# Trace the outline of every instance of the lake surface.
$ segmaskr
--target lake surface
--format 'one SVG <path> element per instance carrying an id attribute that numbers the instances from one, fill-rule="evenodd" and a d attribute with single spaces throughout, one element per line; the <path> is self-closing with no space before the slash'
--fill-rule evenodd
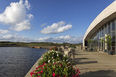
<path id="1" fill-rule="evenodd" d="M 35 63 L 42 55 L 42 54 L 46 52 L 46 49 L 36 49 L 25 47 L 0 47 L 0 77 L 24 77 L 31 68 Z"/>

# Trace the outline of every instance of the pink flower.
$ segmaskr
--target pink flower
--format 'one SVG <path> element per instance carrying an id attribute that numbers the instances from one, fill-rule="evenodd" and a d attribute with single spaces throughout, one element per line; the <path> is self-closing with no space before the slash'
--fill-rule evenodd
<path id="1" fill-rule="evenodd" d="M 33 74 L 35 71 L 36 70 L 33 70 Z"/>
<path id="2" fill-rule="evenodd" d="M 55 77 L 55 73 L 52 73 L 52 76 Z"/>

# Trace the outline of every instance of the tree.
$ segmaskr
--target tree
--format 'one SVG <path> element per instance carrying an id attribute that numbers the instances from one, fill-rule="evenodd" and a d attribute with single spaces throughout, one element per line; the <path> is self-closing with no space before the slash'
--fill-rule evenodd
<path id="1" fill-rule="evenodd" d="M 94 40 L 90 39 L 88 39 L 88 42 L 90 46 L 90 50 L 91 49 L 91 45 Z"/>
<path id="2" fill-rule="evenodd" d="M 112 40 L 110 39 L 112 39 L 110 35 L 108 35 L 104 38 L 107 40 L 103 40 L 103 37 L 100 42 L 104 42 L 107 43 L 107 53 L 108 51 L 108 47 L 110 47 L 112 43 Z"/>

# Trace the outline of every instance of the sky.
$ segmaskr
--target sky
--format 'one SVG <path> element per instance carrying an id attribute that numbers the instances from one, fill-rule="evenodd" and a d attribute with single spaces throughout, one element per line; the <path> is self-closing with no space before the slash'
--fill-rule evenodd
<path id="1" fill-rule="evenodd" d="M 0 41 L 4 41 L 23 42 L 48 42 L 61 43 L 65 42 L 72 43 L 82 43 L 83 37 L 87 29 L 92 22 L 99 14 L 101 12 L 109 5 L 116 0 L 0 0 Z"/>

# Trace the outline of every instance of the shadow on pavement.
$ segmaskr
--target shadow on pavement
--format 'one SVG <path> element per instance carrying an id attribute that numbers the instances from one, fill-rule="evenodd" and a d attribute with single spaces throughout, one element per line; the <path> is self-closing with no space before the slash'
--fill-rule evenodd
<path id="1" fill-rule="evenodd" d="M 85 72 L 87 73 L 80 74 L 80 77 L 116 77 L 116 72 L 115 72 L 112 70 L 98 70 L 100 71 L 89 72 Z M 80 70 L 80 72 L 81 72 L 81 71 Z"/>
<path id="2" fill-rule="evenodd" d="M 77 55 L 89 55 L 87 54 L 74 54 Z"/>
<path id="3" fill-rule="evenodd" d="M 74 60 L 83 59 L 90 59 L 88 58 L 77 58 Z"/>
<path id="4" fill-rule="evenodd" d="M 93 63 L 97 63 L 97 61 L 87 61 L 83 62 L 75 61 L 75 64 L 88 64 Z"/>
<path id="5" fill-rule="evenodd" d="M 75 59 L 74 63 L 77 64 L 88 64 L 93 63 L 97 63 L 97 61 L 83 61 L 81 62 L 82 59 L 90 59 L 88 58 L 75 58 Z"/>

